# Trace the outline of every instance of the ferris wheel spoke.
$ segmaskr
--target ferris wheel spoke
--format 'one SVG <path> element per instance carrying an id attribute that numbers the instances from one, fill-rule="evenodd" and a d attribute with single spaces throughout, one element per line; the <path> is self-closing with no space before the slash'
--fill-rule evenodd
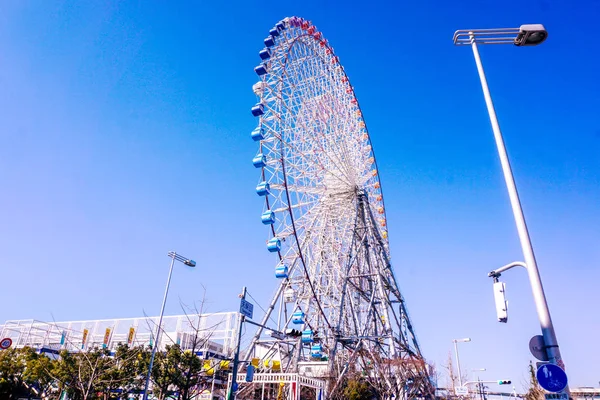
<path id="1" fill-rule="evenodd" d="M 323 94 L 317 93 L 313 90 L 309 98 L 312 102 L 317 104 L 313 104 L 313 107 L 318 106 L 317 100 Z M 298 72 L 300 79 L 304 78 L 303 80 L 305 83 L 308 79 L 305 75 L 311 72 L 301 68 Z M 310 85 L 308 81 L 305 86 L 309 91 L 314 88 L 319 86 L 315 85 Z M 300 113 L 300 116 L 309 117 L 308 112 Z M 296 49 L 304 49 L 306 46 L 297 46 Z M 333 162 L 339 162 L 339 160 L 332 159 Z M 331 154 L 324 153 L 328 156 L 331 156 Z M 342 167 L 339 163 L 337 167 Z M 321 149 L 323 152 L 323 148 L 321 145 Z M 310 105 L 310 102 L 307 104 Z"/>

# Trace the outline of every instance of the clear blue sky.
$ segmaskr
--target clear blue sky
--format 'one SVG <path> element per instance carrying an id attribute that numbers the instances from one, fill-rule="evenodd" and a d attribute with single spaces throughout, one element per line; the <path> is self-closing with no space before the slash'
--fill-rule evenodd
<path id="1" fill-rule="evenodd" d="M 506 273 L 510 313 L 508 325 L 496 323 L 489 270 L 522 257 L 471 51 L 451 44 L 455 29 L 518 26 L 524 23 L 544 23 L 549 31 L 549 40 L 537 48 L 485 47 L 481 52 L 512 162 L 564 358 L 572 385 L 598 385 L 600 348 L 594 344 L 600 330 L 598 283 L 600 279 L 600 103 L 598 1 L 547 0 L 524 2 L 469 1 L 367 2 L 303 2 L 293 6 L 285 2 L 11 1 L 0 2 L 0 266 L 2 273 L 0 320 L 33 318 L 49 320 L 108 318 L 158 314 L 168 267 L 167 251 L 174 250 L 199 262 L 194 272 L 177 266 L 167 313 L 180 313 L 178 298 L 187 303 L 199 299 L 204 284 L 212 311 L 233 310 L 243 284 L 263 304 L 269 299 L 277 283 L 273 273 L 275 260 L 263 246 L 268 233 L 259 221 L 261 202 L 253 191 L 259 175 L 250 162 L 257 148 L 248 136 L 256 122 L 250 114 L 258 53 L 270 26 L 285 16 L 298 15 L 312 20 L 333 45 L 354 86 L 372 136 L 385 193 L 393 263 L 425 355 L 442 369 L 454 338 L 471 337 L 473 342 L 461 345 L 463 369 L 486 368 L 484 379 L 508 378 L 520 384 L 526 377 L 529 338 L 540 332 L 525 272 Z"/>

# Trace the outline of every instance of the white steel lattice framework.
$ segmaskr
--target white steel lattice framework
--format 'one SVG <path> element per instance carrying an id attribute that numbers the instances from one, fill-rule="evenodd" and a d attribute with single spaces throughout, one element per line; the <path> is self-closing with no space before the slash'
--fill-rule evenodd
<path id="1" fill-rule="evenodd" d="M 56 353 L 61 350 L 76 352 L 96 347 L 106 347 L 112 351 L 119 344 L 127 344 L 132 346 L 152 344 L 159 317 L 140 317 L 133 318 L 53 322 L 46 322 L 34 320 L 9 320 L 0 326 L 0 338 L 11 338 L 13 346 L 18 348 L 28 346 L 44 352 Z M 196 348 L 200 356 L 214 358 L 231 358 L 235 349 L 235 338 L 237 334 L 237 312 L 223 312 L 221 313 L 164 316 L 162 327 L 163 331 L 157 348 L 164 349 L 166 345 L 178 343 L 184 350 L 196 345 L 199 338 L 203 348 Z"/>
<path id="2" fill-rule="evenodd" d="M 259 101 L 251 110 L 258 119 L 258 126 L 251 134 L 260 147 L 252 163 L 261 170 L 257 193 L 265 198 L 262 222 L 271 227 L 267 249 L 277 255 L 276 276 L 281 280 L 261 325 L 273 326 L 271 331 L 259 328 L 252 340 L 248 353 L 265 361 L 278 360 L 282 372 L 298 372 L 301 364 L 308 361 L 322 361 L 328 365 L 323 377 L 331 380 L 329 391 L 334 393 L 348 373 L 358 373 L 370 380 L 380 394 L 428 397 L 433 394 L 433 388 L 402 297 L 391 268 L 385 210 L 380 180 L 368 131 L 352 87 L 334 51 L 314 25 L 299 17 L 290 17 L 278 22 L 265 40 L 266 47 L 259 53 L 262 63 L 254 69 L 261 80 L 252 87 Z"/>

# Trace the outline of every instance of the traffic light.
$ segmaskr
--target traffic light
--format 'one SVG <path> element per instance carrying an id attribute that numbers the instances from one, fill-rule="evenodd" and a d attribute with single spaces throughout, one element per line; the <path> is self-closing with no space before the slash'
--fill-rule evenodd
<path id="1" fill-rule="evenodd" d="M 506 291 L 506 287 L 504 282 L 495 282 L 493 285 L 495 302 L 497 314 L 498 321 L 501 322 L 506 323 L 508 318 L 507 309 L 507 302 L 505 296 Z"/>
<path id="2" fill-rule="evenodd" d="M 500 385 L 507 385 L 513 383 L 509 380 L 499 380 L 498 383 Z"/>
<path id="3" fill-rule="evenodd" d="M 297 329 L 286 329 L 285 334 L 289 337 L 301 337 L 303 332 Z"/>

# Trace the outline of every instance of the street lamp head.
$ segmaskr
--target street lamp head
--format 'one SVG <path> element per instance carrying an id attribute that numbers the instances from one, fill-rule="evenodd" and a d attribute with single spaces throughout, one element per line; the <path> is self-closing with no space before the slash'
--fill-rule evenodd
<path id="1" fill-rule="evenodd" d="M 190 260 L 188 259 L 184 261 L 184 264 L 190 267 L 194 267 L 196 266 L 196 262 L 194 260 Z"/>
<path id="2" fill-rule="evenodd" d="M 461 339 L 453 339 L 453 342 L 470 342 L 471 340 L 471 338 L 465 338 Z"/>
<path id="3" fill-rule="evenodd" d="M 547 32 L 542 24 L 528 24 L 520 26 L 518 34 L 513 43 L 517 46 L 533 46 L 538 45 L 545 41 L 548 35 Z"/>

